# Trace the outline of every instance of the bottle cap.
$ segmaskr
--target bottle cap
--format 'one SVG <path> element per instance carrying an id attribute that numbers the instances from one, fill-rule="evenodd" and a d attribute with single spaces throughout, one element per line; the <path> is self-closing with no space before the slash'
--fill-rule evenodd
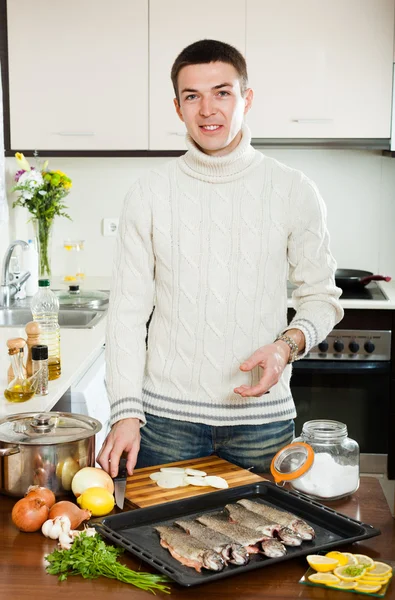
<path id="1" fill-rule="evenodd" d="M 44 360 L 48 359 L 48 346 L 46 345 L 34 345 L 36 346 L 32 346 L 31 350 L 32 354 L 32 360 Z"/>
<path id="2" fill-rule="evenodd" d="M 39 279 L 38 283 L 39 287 L 49 287 L 50 285 L 50 280 L 48 279 Z"/>
<path id="3" fill-rule="evenodd" d="M 294 442 L 282 448 L 273 458 L 270 469 L 276 483 L 276 484 L 293 480 L 298 478 L 305 474 L 311 467 L 314 461 L 314 450 L 310 445 L 304 442 Z"/>

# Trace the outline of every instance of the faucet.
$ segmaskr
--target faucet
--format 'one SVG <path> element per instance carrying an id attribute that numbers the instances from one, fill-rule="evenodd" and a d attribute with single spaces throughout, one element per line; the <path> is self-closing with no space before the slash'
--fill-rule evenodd
<path id="1" fill-rule="evenodd" d="M 29 271 L 26 271 L 17 283 L 11 283 L 10 278 L 10 260 L 15 247 L 19 245 L 26 251 L 29 247 L 28 243 L 22 240 L 16 240 L 10 244 L 6 251 L 3 261 L 1 270 L 0 291 L 0 307 L 6 308 L 10 306 L 10 299 L 18 292 L 19 292 L 22 286 L 31 275 Z"/>

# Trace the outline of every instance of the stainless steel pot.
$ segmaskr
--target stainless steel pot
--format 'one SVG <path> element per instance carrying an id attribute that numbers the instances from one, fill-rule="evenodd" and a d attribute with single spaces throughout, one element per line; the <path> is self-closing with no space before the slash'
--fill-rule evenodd
<path id="1" fill-rule="evenodd" d="M 102 425 L 98 420 L 82 415 L 59 412 L 50 412 L 46 413 L 20 413 L 0 420 L 0 492 L 12 496 L 23 497 L 30 485 L 39 485 L 49 488 L 57 495 L 69 494 L 71 490 L 71 481 L 76 472 L 84 467 L 95 466 L 95 434 L 100 431 Z"/>

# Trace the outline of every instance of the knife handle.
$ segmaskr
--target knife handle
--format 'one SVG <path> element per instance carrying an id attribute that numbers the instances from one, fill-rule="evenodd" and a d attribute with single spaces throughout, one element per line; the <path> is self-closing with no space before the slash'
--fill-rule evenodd
<path id="1" fill-rule="evenodd" d="M 127 460 L 128 459 L 122 458 L 121 458 L 119 462 L 118 474 L 117 475 L 114 479 L 119 479 L 117 478 L 124 479 L 128 477 L 128 475 L 126 466 Z"/>

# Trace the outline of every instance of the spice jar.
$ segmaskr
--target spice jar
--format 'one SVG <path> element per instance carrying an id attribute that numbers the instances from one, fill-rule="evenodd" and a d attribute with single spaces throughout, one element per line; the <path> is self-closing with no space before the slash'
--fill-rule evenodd
<path id="1" fill-rule="evenodd" d="M 289 482 L 293 489 L 311 497 L 322 501 L 335 500 L 349 495 L 355 492 L 359 486 L 359 447 L 356 441 L 348 437 L 347 426 L 341 422 L 329 420 L 315 420 L 306 422 L 303 426 L 301 435 L 290 444 L 278 452 L 272 462 L 271 470 L 276 482 Z"/>
<path id="2" fill-rule="evenodd" d="M 35 393 L 42 396 L 48 394 L 48 380 L 49 376 L 48 367 L 48 345 L 36 345 L 31 347 L 32 363 L 32 372 L 35 377 L 34 383 Z"/>

